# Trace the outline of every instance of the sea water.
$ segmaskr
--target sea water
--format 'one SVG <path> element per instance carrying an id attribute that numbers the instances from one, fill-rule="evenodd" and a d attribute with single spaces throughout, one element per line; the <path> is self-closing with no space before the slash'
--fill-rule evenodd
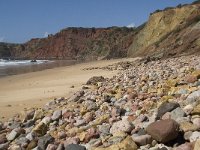
<path id="1" fill-rule="evenodd" d="M 20 74 L 32 72 L 45 70 L 46 69 L 51 69 L 57 67 L 72 65 L 78 63 L 77 61 L 73 60 L 36 60 L 36 62 L 32 62 L 31 60 L 8 60 L 0 59 L 0 78 L 3 77 L 7 76 Z"/>
<path id="2" fill-rule="evenodd" d="M 10 66 L 23 65 L 28 65 L 39 64 L 49 62 L 48 60 L 36 60 L 36 62 L 31 62 L 31 60 L 10 60 L 0 59 L 0 67 Z"/>

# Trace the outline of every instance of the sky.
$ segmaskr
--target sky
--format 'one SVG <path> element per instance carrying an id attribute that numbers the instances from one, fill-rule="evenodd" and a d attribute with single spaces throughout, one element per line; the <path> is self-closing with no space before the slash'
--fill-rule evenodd
<path id="1" fill-rule="evenodd" d="M 23 43 L 33 38 L 40 38 L 48 36 L 48 34 L 54 34 L 64 28 L 71 27 L 99 27 L 122 26 L 138 26 L 147 21 L 150 13 L 158 9 L 163 9 L 167 7 L 176 6 L 179 4 L 191 3 L 194 0 L 0 0 L 0 42 Z"/>

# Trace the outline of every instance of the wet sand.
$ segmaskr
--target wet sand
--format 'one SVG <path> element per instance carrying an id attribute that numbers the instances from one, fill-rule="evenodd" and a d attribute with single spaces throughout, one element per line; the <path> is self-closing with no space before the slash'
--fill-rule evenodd
<path id="1" fill-rule="evenodd" d="M 94 67 L 101 67 L 109 65 L 118 62 L 122 61 L 133 60 L 134 59 L 117 59 L 113 60 L 106 60 L 79 64 L 51 69 L 23 74 L 11 76 L 0 78 L 1 87 L 0 85 L 0 120 L 4 120 L 9 118 L 23 110 L 24 108 L 37 107 L 41 107 L 47 102 L 55 98 L 63 97 L 68 97 L 76 91 L 81 88 L 82 85 L 85 84 L 88 79 L 93 76 L 99 76 L 101 75 L 105 77 L 111 77 L 117 74 L 117 71 L 95 70 L 83 70 L 83 68 Z M 74 88 L 70 88 L 73 84 Z"/>

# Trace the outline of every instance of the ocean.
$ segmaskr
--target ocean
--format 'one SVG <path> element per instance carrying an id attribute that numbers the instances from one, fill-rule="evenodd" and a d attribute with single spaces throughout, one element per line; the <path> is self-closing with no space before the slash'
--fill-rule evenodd
<path id="1" fill-rule="evenodd" d="M 49 69 L 57 67 L 72 65 L 77 63 L 77 61 L 73 60 L 36 60 L 36 62 L 31 62 L 31 60 L 8 60 L 0 59 L 0 78 L 7 76 L 21 74 L 31 72 L 39 71 L 47 69 Z"/>

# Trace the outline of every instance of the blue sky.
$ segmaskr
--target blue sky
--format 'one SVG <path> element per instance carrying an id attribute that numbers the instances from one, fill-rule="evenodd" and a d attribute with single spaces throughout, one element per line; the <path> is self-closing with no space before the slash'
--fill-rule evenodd
<path id="1" fill-rule="evenodd" d="M 137 26 L 145 22 L 148 18 L 150 13 L 158 9 L 162 9 L 166 7 L 173 6 L 180 4 L 190 3 L 194 0 L 131 0 L 0 0 L 0 41 L 9 42 L 20 43 L 25 42 L 33 38 L 46 36 L 48 34 L 53 34 L 64 28 L 69 27 L 98 27 L 121 26 L 126 26 L 131 24 L 135 24 Z"/>

